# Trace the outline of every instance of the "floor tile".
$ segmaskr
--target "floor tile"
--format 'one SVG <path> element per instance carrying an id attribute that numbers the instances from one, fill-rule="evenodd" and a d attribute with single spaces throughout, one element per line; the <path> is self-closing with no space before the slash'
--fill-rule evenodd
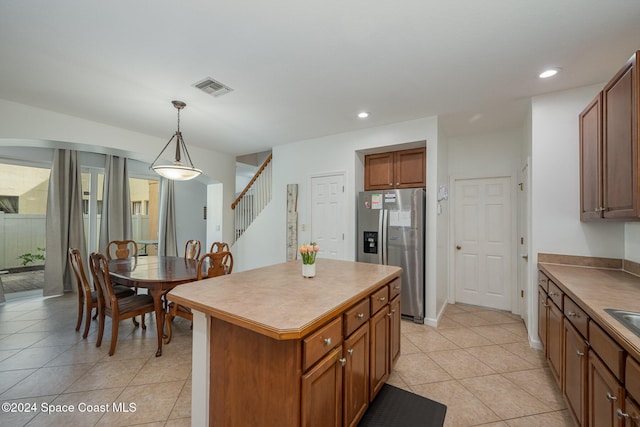
<path id="1" fill-rule="evenodd" d="M 475 357 L 489 366 L 496 372 L 500 373 L 504 372 L 508 372 L 526 370 L 536 367 L 525 360 L 501 347 L 497 345 L 493 345 L 491 346 L 479 347 L 472 349 L 474 357 Z"/>
<path id="2" fill-rule="evenodd" d="M 503 420 L 513 418 L 542 413 L 549 411 L 547 404 L 541 401 L 517 385 L 510 381 L 500 374 L 462 379 L 460 381 L 463 386 L 469 390 Z"/>
<path id="3" fill-rule="evenodd" d="M 549 368 L 540 368 L 536 369 L 515 372 L 504 373 L 503 376 L 543 402 L 547 405 L 549 410 L 557 410 L 566 408 L 562 394 Z"/>
<path id="4" fill-rule="evenodd" d="M 21 350 L 12 356 L 1 361 L 0 364 L 0 371 L 33 368 L 39 368 L 43 366 L 48 362 L 67 350 L 69 346 L 56 346 L 54 347 L 32 347 Z"/>
<path id="5" fill-rule="evenodd" d="M 444 370 L 431 360 L 429 356 L 421 353 L 402 356 L 398 361 L 393 371 L 398 374 L 407 385 L 423 384 L 448 380 L 452 377 Z"/>
<path id="6" fill-rule="evenodd" d="M 464 349 L 458 350 L 436 351 L 429 354 L 430 358 L 454 378 L 457 379 L 480 376 L 496 373 L 493 369 L 473 356 L 470 352 Z"/>
<path id="7" fill-rule="evenodd" d="M 72 384 L 89 370 L 92 365 L 86 364 L 79 364 L 81 365 L 54 367 L 44 367 L 37 370 L 27 377 L 0 395 L 0 399 L 12 399 L 59 394 Z"/>
<path id="8" fill-rule="evenodd" d="M 122 387 L 129 385 L 133 378 L 139 373 L 146 361 L 145 359 L 127 359 L 126 363 L 121 360 L 116 360 L 102 359 L 106 361 L 98 362 L 92 365 L 85 374 L 80 377 L 64 391 L 67 393 L 95 390 L 103 388 Z"/>
<path id="9" fill-rule="evenodd" d="M 574 427 L 575 425 L 569 413 L 566 411 L 558 411 L 541 414 L 525 417 L 510 420 L 506 420 L 509 427 L 529 427 L 533 426 L 556 427 Z"/>
<path id="10" fill-rule="evenodd" d="M 493 342 L 479 334 L 468 328 L 453 328 L 439 331 L 439 333 L 450 341 L 456 344 L 458 347 L 463 348 L 483 346 L 493 344 Z"/>
<path id="11" fill-rule="evenodd" d="M 421 351 L 428 353 L 433 351 L 455 349 L 459 348 L 456 344 L 446 338 L 439 332 L 431 330 L 426 330 L 422 332 L 416 332 L 404 334 L 405 337 Z"/>

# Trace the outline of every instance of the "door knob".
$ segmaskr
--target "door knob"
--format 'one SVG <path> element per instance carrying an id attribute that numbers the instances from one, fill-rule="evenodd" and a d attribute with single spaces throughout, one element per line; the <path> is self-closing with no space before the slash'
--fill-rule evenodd
<path id="1" fill-rule="evenodd" d="M 461 246 L 459 245 L 457 245 L 456 248 L 457 250 L 461 250 Z"/>

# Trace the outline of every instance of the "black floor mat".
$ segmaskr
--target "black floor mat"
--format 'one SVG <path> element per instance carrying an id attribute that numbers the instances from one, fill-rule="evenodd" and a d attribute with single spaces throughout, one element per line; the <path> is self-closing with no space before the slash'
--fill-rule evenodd
<path id="1" fill-rule="evenodd" d="M 446 411 L 446 406 L 434 401 L 396 387 L 385 384 L 369 407 L 357 427 L 443 427 Z"/>

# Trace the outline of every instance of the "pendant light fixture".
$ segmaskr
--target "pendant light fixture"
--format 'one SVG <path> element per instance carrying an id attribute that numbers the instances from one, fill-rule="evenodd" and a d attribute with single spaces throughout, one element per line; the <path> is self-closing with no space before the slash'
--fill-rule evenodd
<path id="1" fill-rule="evenodd" d="M 177 130 L 156 158 L 151 165 L 151 169 L 160 175 L 168 179 L 180 181 L 184 181 L 192 179 L 198 176 L 203 172 L 199 169 L 195 168 L 188 152 L 180 130 L 180 111 L 187 105 L 183 102 L 179 101 L 172 101 L 172 103 L 178 111 L 177 120 Z M 174 139 L 175 138 L 176 142 L 175 160 L 173 164 L 169 165 L 157 165 L 156 163 Z M 183 165 L 181 161 L 183 154 L 188 161 L 189 165 Z"/>

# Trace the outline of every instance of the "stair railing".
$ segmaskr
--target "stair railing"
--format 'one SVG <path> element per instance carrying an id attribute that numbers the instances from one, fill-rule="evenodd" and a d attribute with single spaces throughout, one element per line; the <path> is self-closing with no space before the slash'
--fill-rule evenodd
<path id="1" fill-rule="evenodd" d="M 234 210 L 235 224 L 235 241 L 241 236 L 262 210 L 271 200 L 272 196 L 272 165 L 271 167 L 272 154 L 270 154 L 264 162 L 251 180 L 230 207 Z"/>

